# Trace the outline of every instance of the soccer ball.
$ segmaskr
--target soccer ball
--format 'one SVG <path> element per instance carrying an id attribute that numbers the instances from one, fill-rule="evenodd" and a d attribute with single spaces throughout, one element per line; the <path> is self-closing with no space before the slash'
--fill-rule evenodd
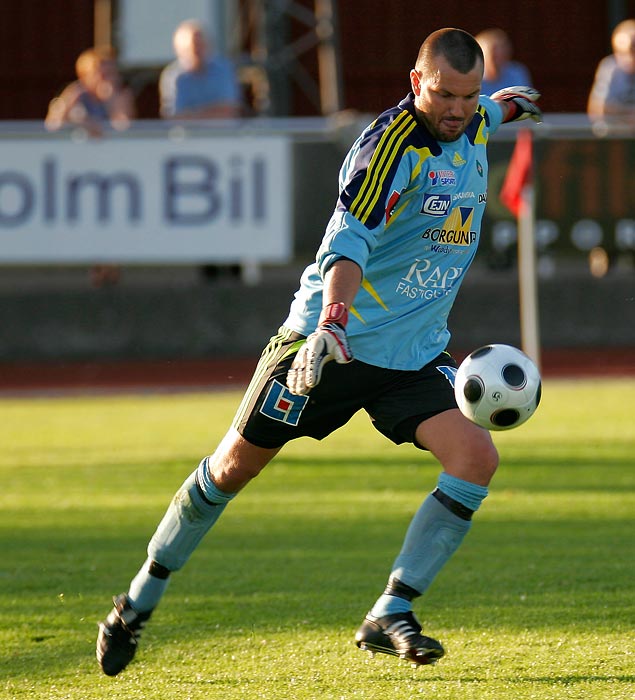
<path id="1" fill-rule="evenodd" d="M 508 430 L 519 426 L 529 419 L 534 413 L 540 401 L 541 395 L 541 378 L 537 367 L 529 357 L 517 348 L 502 344 L 491 344 L 476 350 L 466 357 L 457 370 L 455 381 L 455 395 L 460 411 L 473 423 L 492 431 Z"/>

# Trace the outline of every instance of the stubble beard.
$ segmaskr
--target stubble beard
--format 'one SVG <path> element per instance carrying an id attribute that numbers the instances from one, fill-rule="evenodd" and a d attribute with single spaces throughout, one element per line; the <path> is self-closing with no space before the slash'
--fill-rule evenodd
<path id="1" fill-rule="evenodd" d="M 417 113 L 420 123 L 422 123 L 436 140 L 443 143 L 450 143 L 459 140 L 465 131 L 466 126 L 462 120 L 459 120 L 463 125 L 459 132 L 450 135 L 443 132 L 429 121 L 425 113 L 418 109 L 417 108 Z"/>

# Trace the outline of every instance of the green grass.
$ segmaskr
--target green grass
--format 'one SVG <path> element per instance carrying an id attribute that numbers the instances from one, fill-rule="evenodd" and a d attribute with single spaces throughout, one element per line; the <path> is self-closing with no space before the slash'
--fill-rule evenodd
<path id="1" fill-rule="evenodd" d="M 125 589 L 144 557 L 146 544 L 174 491 L 222 435 L 240 398 L 237 393 L 22 399 L 0 399 L 0 699 L 149 699 L 409 699 L 462 700 L 635 699 L 635 532 L 635 431 L 633 417 L 634 380 L 624 381 L 547 381 L 540 411 L 525 427 L 495 436 L 503 462 L 471 534 L 415 608 L 429 633 L 445 642 L 448 655 L 435 667 L 415 669 L 389 656 L 371 659 L 352 644 L 353 633 L 383 586 L 412 513 L 436 482 L 438 467 L 430 456 L 407 446 L 396 448 L 374 432 L 363 415 L 321 444 L 303 440 L 291 445 L 234 501 L 182 573 L 175 575 L 130 668 L 114 680 L 101 675 L 93 655 L 97 621 L 108 612 L 111 596 Z"/>

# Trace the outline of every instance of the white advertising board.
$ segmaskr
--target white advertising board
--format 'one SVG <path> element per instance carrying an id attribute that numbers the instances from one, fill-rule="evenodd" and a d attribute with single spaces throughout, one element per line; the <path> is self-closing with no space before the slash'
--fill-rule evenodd
<path id="1" fill-rule="evenodd" d="M 58 139 L 3 140 L 0 144 L 0 264 L 127 262 L 133 263 L 288 262 L 292 253 L 291 232 L 290 143 L 284 135 L 238 136 L 214 135 L 178 140 L 134 136 L 78 142 Z"/>

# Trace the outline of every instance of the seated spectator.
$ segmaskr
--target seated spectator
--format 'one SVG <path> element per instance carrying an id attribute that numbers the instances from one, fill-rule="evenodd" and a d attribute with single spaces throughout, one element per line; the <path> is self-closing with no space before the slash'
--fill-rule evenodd
<path id="1" fill-rule="evenodd" d="M 240 116 L 240 90 L 234 67 L 228 59 L 212 51 L 211 46 L 199 22 L 195 20 L 186 20 L 176 28 L 173 38 L 173 43 L 176 59 L 163 70 L 159 84 L 161 116 L 165 118 L 192 119 L 234 118 Z"/>
<path id="2" fill-rule="evenodd" d="M 101 136 L 106 123 L 116 129 L 126 129 L 134 115 L 134 100 L 131 90 L 123 85 L 116 65 L 114 50 L 110 47 L 96 47 L 82 52 L 77 59 L 75 65 L 77 80 L 71 83 L 55 98 L 51 101 L 45 120 L 45 127 L 50 130 L 56 130 L 66 125 L 76 125 L 84 127 L 93 136 Z"/>
<path id="3" fill-rule="evenodd" d="M 482 94 L 490 95 L 503 88 L 518 85 L 532 86 L 529 70 L 521 63 L 511 60 L 512 54 L 512 44 L 506 32 L 498 28 L 491 28 L 481 32 L 475 37 L 484 52 L 484 74 L 481 90 Z"/>
<path id="4" fill-rule="evenodd" d="M 616 26 L 612 34 L 612 45 L 613 53 L 601 60 L 596 70 L 594 82 L 590 92 L 587 109 L 588 114 L 593 120 L 601 119 L 625 121 L 635 123 L 635 19 L 627 19 Z"/>
<path id="5" fill-rule="evenodd" d="M 117 130 L 125 130 L 135 115 L 134 97 L 132 91 L 123 85 L 116 63 L 114 50 L 108 46 L 88 49 L 81 53 L 77 59 L 75 65 L 77 80 L 71 83 L 55 98 L 51 101 L 45 120 L 45 128 L 54 131 L 68 125 L 82 126 L 91 137 L 97 138 L 103 136 L 104 126 L 108 125 Z M 105 287 L 117 284 L 120 278 L 120 269 L 117 265 L 107 264 L 91 266 L 89 273 L 92 284 L 96 287 Z"/>

